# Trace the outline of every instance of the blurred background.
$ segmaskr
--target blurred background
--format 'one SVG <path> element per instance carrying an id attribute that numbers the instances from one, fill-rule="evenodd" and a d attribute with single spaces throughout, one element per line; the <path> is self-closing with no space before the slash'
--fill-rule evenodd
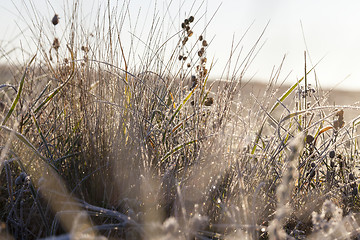
<path id="1" fill-rule="evenodd" d="M 84 29 L 91 29 L 93 21 L 102 16 L 98 14 L 100 8 L 106 10 L 109 1 L 111 8 L 126 6 L 128 10 L 129 29 L 123 29 L 124 36 L 136 35 L 138 39 L 146 38 L 146 31 L 144 27 L 152 18 L 155 11 L 164 16 L 165 21 L 169 21 L 168 29 L 163 31 L 176 31 L 180 30 L 181 21 L 190 15 L 201 21 L 196 22 L 198 29 L 206 29 L 205 34 L 210 43 L 207 53 L 209 59 L 214 60 L 215 65 L 211 74 L 212 78 L 219 78 L 222 74 L 231 53 L 232 45 L 240 44 L 236 49 L 232 62 L 235 62 L 238 54 L 245 56 L 265 29 L 259 43 L 261 48 L 246 72 L 245 77 L 265 82 L 269 81 L 273 71 L 277 69 L 285 56 L 279 80 L 290 84 L 304 76 L 304 51 L 308 51 L 307 70 L 316 65 L 316 75 L 320 83 L 321 87 L 348 90 L 360 90 L 360 15 L 358 11 L 360 7 L 360 1 L 350 0 L 345 2 L 324 0 L 311 1 L 307 0 L 227 0 L 223 1 L 213 0 L 202 1 L 198 0 L 153 0 L 149 1 L 135 0 L 124 1 L 108 0 L 87 0 L 78 5 L 83 17 L 79 21 Z M 61 37 L 61 28 L 66 28 L 64 18 L 71 16 L 71 10 L 75 0 L 52 1 L 48 0 L 27 1 L 23 0 L 0 0 L 0 63 L 6 63 L 15 64 L 21 62 L 28 62 L 31 57 L 36 52 L 37 44 L 36 38 L 48 31 Z M 56 29 L 49 24 L 55 12 L 60 15 L 60 23 Z M 313 73 L 309 78 L 309 82 L 313 82 L 315 78 Z M 37 31 L 31 30 L 30 26 L 36 26 Z"/>

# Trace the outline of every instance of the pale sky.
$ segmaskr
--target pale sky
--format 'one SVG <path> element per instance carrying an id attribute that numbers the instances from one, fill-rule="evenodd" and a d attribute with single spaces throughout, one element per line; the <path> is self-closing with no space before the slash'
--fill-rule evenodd
<path id="1" fill-rule="evenodd" d="M 203 21 L 199 23 L 199 27 L 204 27 L 204 21 L 209 21 L 220 4 L 220 8 L 211 22 L 206 32 L 207 39 L 214 39 L 208 49 L 208 59 L 213 58 L 217 61 L 211 76 L 216 77 L 220 75 L 229 57 L 232 39 L 238 42 L 248 27 L 253 24 L 240 45 L 244 50 L 242 57 L 251 48 L 269 20 L 270 22 L 260 43 L 264 45 L 247 71 L 247 77 L 253 76 L 257 79 L 268 80 L 274 67 L 278 67 L 286 53 L 286 58 L 279 79 L 280 83 L 290 72 L 287 82 L 291 84 L 304 75 L 304 53 L 306 49 L 300 22 L 302 23 L 305 38 L 311 60 L 307 60 L 308 70 L 314 64 L 323 59 L 316 68 L 316 73 L 322 87 L 333 87 L 339 84 L 337 88 L 360 90 L 360 2 L 356 0 L 343 1 L 321 0 L 222 0 L 209 0 L 204 2 L 204 9 L 198 13 L 200 15 L 206 11 Z M 66 11 L 66 6 L 71 5 L 72 0 L 0 0 L 0 61 L 16 61 L 11 59 L 23 59 L 28 60 L 32 54 L 30 48 L 24 47 L 34 36 L 26 27 L 26 23 L 34 11 L 29 8 L 33 7 L 43 18 L 51 18 L 55 12 L 62 17 Z M 167 5 L 172 1 L 170 12 L 177 13 L 179 8 L 183 9 L 181 17 L 191 13 L 186 12 L 194 2 L 197 7 L 204 1 L 201 0 L 158 0 L 159 5 Z M 108 0 L 83 0 L 82 10 L 87 19 L 95 18 L 93 12 L 98 9 L 98 5 L 105 6 Z M 135 0 L 130 0 L 130 16 L 136 16 L 141 6 L 143 14 L 154 5 L 155 1 Z M 19 54 L 19 50 L 2 55 L 8 51 L 20 46 L 30 53 Z M 120 5 L 123 1 L 110 0 L 113 6 Z M 309 82 L 313 81 L 315 75 L 309 75 Z M 28 4 L 28 9 L 24 8 L 24 2 Z M 24 33 L 19 35 L 20 29 L 24 30 Z M 201 18 L 195 14 L 195 18 Z M 29 5 L 30 1 L 34 5 Z"/>

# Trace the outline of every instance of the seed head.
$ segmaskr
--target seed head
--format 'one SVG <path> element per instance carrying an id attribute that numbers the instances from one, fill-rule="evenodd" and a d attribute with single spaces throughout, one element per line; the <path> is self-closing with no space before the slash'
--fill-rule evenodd
<path id="1" fill-rule="evenodd" d="M 207 97 L 204 103 L 205 106 L 211 106 L 212 105 L 214 101 L 212 97 L 208 97 L 208 99 Z"/>
<path id="2" fill-rule="evenodd" d="M 190 16 L 188 20 L 189 20 L 190 23 L 194 21 L 194 17 L 192 16 Z"/>
<path id="3" fill-rule="evenodd" d="M 188 37 L 185 37 L 182 42 L 183 45 L 185 45 L 188 40 Z"/>
<path id="4" fill-rule="evenodd" d="M 198 81 L 195 75 L 192 75 L 191 78 L 191 82 L 190 91 L 195 87 L 198 82 Z"/>
<path id="5" fill-rule="evenodd" d="M 86 53 L 90 50 L 89 49 L 87 46 L 82 46 L 81 49 L 83 51 Z"/>
<path id="6" fill-rule="evenodd" d="M 52 23 L 53 25 L 57 25 L 59 23 L 59 19 L 60 19 L 58 15 L 56 13 L 52 19 Z"/>
<path id="7" fill-rule="evenodd" d="M 59 49 L 60 45 L 59 39 L 57 38 L 55 38 L 53 42 L 52 47 L 57 51 Z"/>
<path id="8" fill-rule="evenodd" d="M 307 135 L 306 138 L 306 142 L 307 144 L 311 144 L 313 142 L 314 138 L 312 135 Z"/>
<path id="9" fill-rule="evenodd" d="M 331 152 L 330 150 L 329 156 L 332 160 L 335 156 L 335 152 L 333 149 Z"/>

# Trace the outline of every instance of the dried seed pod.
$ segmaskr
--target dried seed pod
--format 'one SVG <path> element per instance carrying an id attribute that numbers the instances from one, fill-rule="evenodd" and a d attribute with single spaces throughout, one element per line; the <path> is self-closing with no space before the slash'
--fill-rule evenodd
<path id="1" fill-rule="evenodd" d="M 183 61 L 186 61 L 187 59 L 187 57 L 185 55 L 183 58 Z"/>
<path id="2" fill-rule="evenodd" d="M 197 79 L 195 75 L 192 75 L 191 78 L 191 83 L 194 84 L 195 83 L 196 84 L 197 83 Z"/>
<path id="3" fill-rule="evenodd" d="M 339 118 L 333 122 L 333 123 L 335 130 L 337 130 L 341 128 L 345 125 L 345 122 L 343 121 L 344 119 L 344 112 L 345 111 L 341 110 L 339 111 L 334 115 Z"/>
<path id="4" fill-rule="evenodd" d="M 333 126 L 335 130 L 339 130 L 341 128 L 345 125 L 345 122 L 342 120 L 334 120 L 333 122 Z"/>
<path id="5" fill-rule="evenodd" d="M 202 51 L 198 51 L 198 56 L 201 57 L 202 57 L 203 53 Z"/>
<path id="6" fill-rule="evenodd" d="M 344 110 L 340 109 L 342 110 L 340 110 L 334 115 L 337 116 L 341 119 L 345 118 L 343 117 L 344 113 Z"/>
<path id="7" fill-rule="evenodd" d="M 60 45 L 58 38 L 55 38 L 52 44 L 52 47 L 57 51 L 59 49 Z"/>
<path id="8" fill-rule="evenodd" d="M 185 37 L 182 42 L 183 45 L 185 45 L 188 40 L 188 37 Z"/>
<path id="9" fill-rule="evenodd" d="M 208 99 L 207 97 L 204 103 L 205 106 L 211 106 L 214 102 L 213 98 L 212 97 L 208 97 Z"/>
<path id="10" fill-rule="evenodd" d="M 192 16 L 190 16 L 188 20 L 190 23 L 194 21 L 194 17 Z"/>
<path id="11" fill-rule="evenodd" d="M 193 35 L 193 31 L 189 30 L 188 32 L 187 30 L 188 37 L 191 37 Z"/>
<path id="12" fill-rule="evenodd" d="M 188 31 L 190 30 L 190 26 L 186 26 L 185 30 L 186 28 L 186 31 Z"/>
<path id="13" fill-rule="evenodd" d="M 203 36 L 201 34 L 199 37 L 199 41 L 202 41 L 203 40 Z"/>
<path id="14" fill-rule="evenodd" d="M 179 55 L 178 59 L 181 60 L 183 59 L 183 56 L 181 55 Z"/>
<path id="15" fill-rule="evenodd" d="M 309 144 L 310 144 L 314 141 L 314 137 L 311 135 L 307 135 L 306 138 L 306 143 Z"/>
<path id="16" fill-rule="evenodd" d="M 189 20 L 187 19 L 185 19 L 184 22 L 187 26 L 189 24 Z"/>
<path id="17" fill-rule="evenodd" d="M 191 64 L 189 63 L 187 63 L 187 67 L 190 68 L 191 66 Z"/>
<path id="18" fill-rule="evenodd" d="M 87 46 L 82 46 L 81 49 L 83 51 L 86 53 L 90 50 L 89 49 Z"/>
<path id="19" fill-rule="evenodd" d="M 182 23 L 181 26 L 182 29 L 185 29 L 186 28 L 186 24 L 184 23 Z"/>
<path id="20" fill-rule="evenodd" d="M 60 19 L 58 15 L 56 13 L 52 19 L 52 23 L 53 25 L 57 25 L 59 23 L 59 19 Z"/>
<path id="21" fill-rule="evenodd" d="M 329 156 L 332 160 L 335 156 L 335 151 L 333 150 L 329 152 Z"/>
<path id="22" fill-rule="evenodd" d="M 208 44 L 206 40 L 203 40 L 202 42 L 202 46 L 204 46 L 204 47 L 208 46 Z"/>

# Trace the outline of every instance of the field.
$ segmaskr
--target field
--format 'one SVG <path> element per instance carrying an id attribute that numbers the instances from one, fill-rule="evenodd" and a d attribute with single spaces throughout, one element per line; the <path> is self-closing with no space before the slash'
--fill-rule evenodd
<path id="1" fill-rule="evenodd" d="M 95 39 L 78 26 L 79 12 L 74 8 L 70 18 L 48 19 L 49 28 L 57 28 L 59 23 L 68 26 L 60 39 L 51 31 L 37 35 L 37 49 L 25 64 L 8 64 L 0 67 L 0 239 L 244 239 L 358 239 L 360 235 L 359 161 L 358 150 L 358 93 L 337 90 L 327 91 L 308 83 L 314 80 L 314 68 L 304 66 L 306 75 L 287 86 L 281 85 L 278 72 L 265 85 L 242 77 L 260 45 L 256 42 L 248 53 L 239 55 L 241 61 L 229 59 L 229 70 L 219 81 L 212 78 L 212 62 L 206 54 L 212 43 L 204 34 L 193 29 L 198 20 L 198 15 L 190 15 L 180 21 L 174 34 L 164 33 L 160 15 L 154 15 L 152 29 L 146 39 L 133 38 L 129 46 L 122 42 L 121 32 L 127 13 L 126 6 L 115 11 L 105 11 L 102 19 L 118 19 L 96 23 Z M 141 48 L 135 47 L 138 42 L 147 47 Z"/>

